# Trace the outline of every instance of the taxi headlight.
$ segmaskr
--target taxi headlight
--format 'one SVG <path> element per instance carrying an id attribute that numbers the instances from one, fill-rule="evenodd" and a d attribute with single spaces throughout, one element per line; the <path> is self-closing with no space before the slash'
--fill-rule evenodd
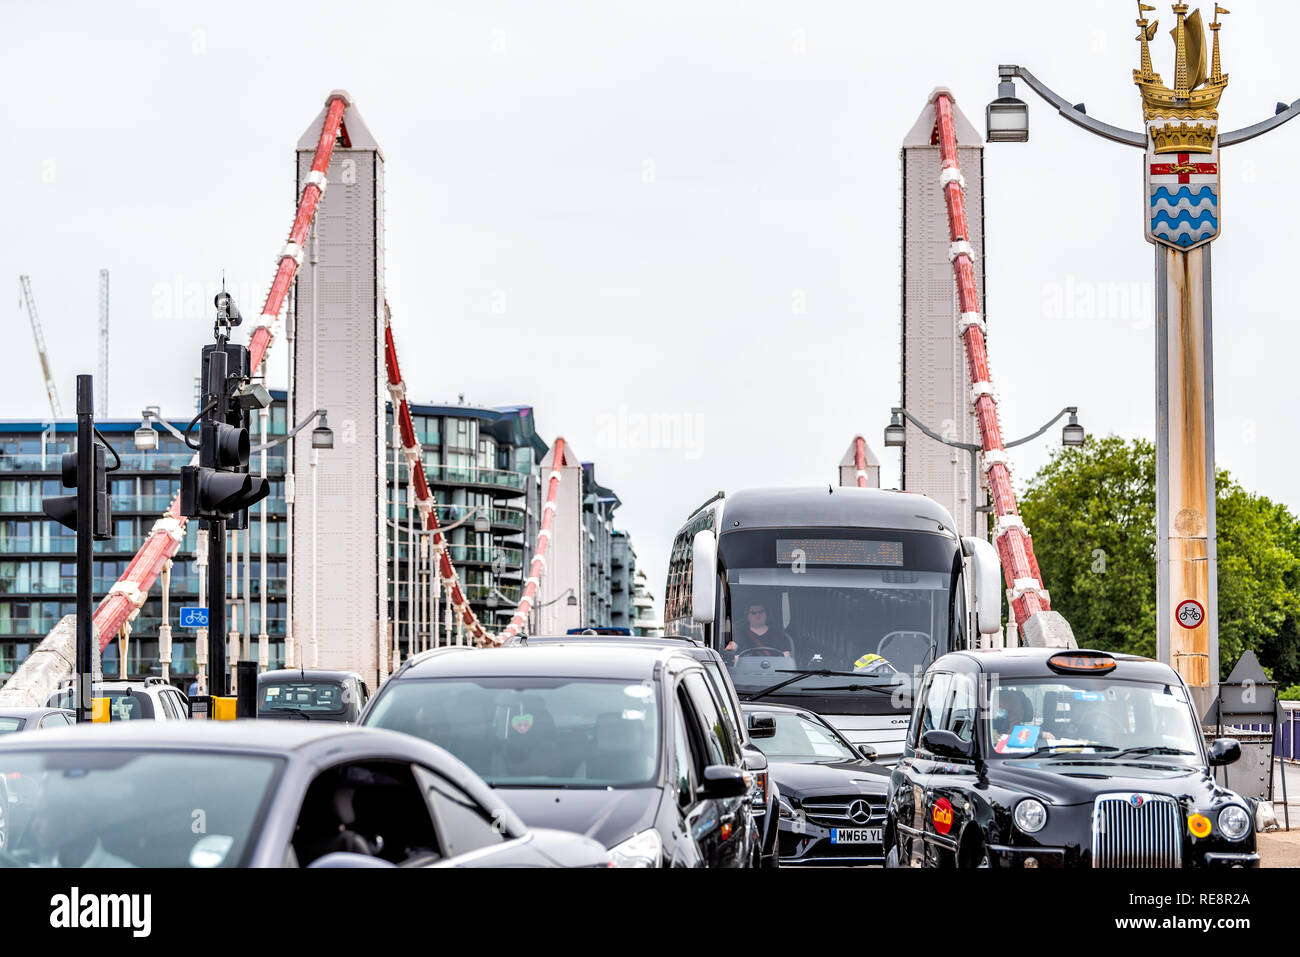
<path id="1" fill-rule="evenodd" d="M 1229 840 L 1236 841 L 1243 839 L 1251 830 L 1252 823 L 1249 813 L 1239 805 L 1229 805 L 1220 811 L 1217 819 L 1220 832 Z"/>
<path id="2" fill-rule="evenodd" d="M 1016 826 L 1025 833 L 1035 833 L 1039 831 L 1045 826 L 1047 818 L 1047 809 L 1039 800 L 1028 798 L 1019 802 L 1014 810 L 1013 819 Z"/>
<path id="3" fill-rule="evenodd" d="M 660 867 L 662 862 L 662 842 L 658 831 L 652 828 L 641 832 L 609 849 L 610 856 L 614 867 L 651 868 Z"/>

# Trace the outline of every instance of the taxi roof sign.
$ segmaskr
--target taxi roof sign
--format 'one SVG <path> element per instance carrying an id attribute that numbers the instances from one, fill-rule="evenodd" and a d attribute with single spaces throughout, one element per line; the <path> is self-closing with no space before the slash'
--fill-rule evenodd
<path id="1" fill-rule="evenodd" d="M 1059 672 L 1084 673 L 1106 673 L 1116 668 L 1116 660 L 1108 653 L 1084 650 L 1065 652 L 1051 656 L 1047 661 L 1048 666 Z"/>

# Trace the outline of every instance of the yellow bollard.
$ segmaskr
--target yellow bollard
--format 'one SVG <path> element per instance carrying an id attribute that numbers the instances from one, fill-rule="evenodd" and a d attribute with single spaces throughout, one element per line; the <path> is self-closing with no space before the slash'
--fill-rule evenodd
<path id="1" fill-rule="evenodd" d="M 237 698 L 233 696 L 213 696 L 211 718 L 215 720 L 235 720 L 237 716 Z"/>
<path id="2" fill-rule="evenodd" d="M 109 723 L 111 715 L 110 699 L 107 697 L 98 697 L 92 699 L 92 723 Z"/>

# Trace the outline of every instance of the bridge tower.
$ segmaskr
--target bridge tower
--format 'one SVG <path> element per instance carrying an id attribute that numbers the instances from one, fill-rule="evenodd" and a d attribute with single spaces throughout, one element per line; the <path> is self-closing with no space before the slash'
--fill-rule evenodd
<path id="1" fill-rule="evenodd" d="M 285 493 L 292 494 L 292 625 L 295 661 L 305 666 L 359 671 L 374 688 L 386 670 L 387 590 L 385 447 L 384 284 L 384 155 L 349 96 L 343 94 L 347 104 L 327 175 L 328 185 L 304 249 L 289 319 L 293 336 L 291 418 L 296 423 L 315 409 L 326 408 L 336 436 L 334 447 L 324 453 L 313 449 L 305 431 L 293 442 Z M 306 181 L 327 112 L 324 108 L 297 143 L 295 199 Z"/>
<path id="2" fill-rule="evenodd" d="M 949 225 L 940 179 L 941 165 L 932 94 L 902 145 L 901 393 L 903 407 L 943 437 L 977 446 L 981 440 L 969 392 L 963 341 L 958 333 L 959 307 L 952 278 Z M 901 488 L 929 495 L 950 511 L 961 534 L 986 537 L 987 515 L 980 513 L 975 530 L 970 528 L 971 458 L 965 452 L 934 442 L 908 421 L 902 456 Z M 955 104 L 953 108 L 960 166 L 966 177 L 966 207 L 979 301 L 984 302 L 983 144 L 979 133 Z M 986 476 L 979 475 L 980 499 L 986 501 Z"/>

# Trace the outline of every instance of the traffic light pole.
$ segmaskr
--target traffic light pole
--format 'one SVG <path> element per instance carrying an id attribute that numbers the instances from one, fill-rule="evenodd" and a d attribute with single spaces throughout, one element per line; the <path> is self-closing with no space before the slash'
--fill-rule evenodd
<path id="1" fill-rule="evenodd" d="M 208 519 L 209 547 L 209 650 L 211 695 L 224 696 L 229 693 L 229 674 L 226 626 L 226 521 L 217 519 Z M 208 360 L 207 402 L 214 403 L 214 408 L 207 414 L 208 421 L 224 422 L 227 410 L 227 356 L 224 348 L 227 340 L 225 328 L 218 324 L 216 332 L 216 348 L 211 351 Z"/>
<path id="2" fill-rule="evenodd" d="M 93 404 L 94 400 L 93 377 L 85 374 L 76 376 L 77 437 L 76 562 L 76 660 L 77 688 L 76 713 L 78 723 L 93 721 L 93 626 L 92 611 L 93 561 L 92 546 L 94 527 L 93 513 L 95 492 L 94 471 L 94 433 Z"/>
<path id="3" fill-rule="evenodd" d="M 208 578 L 209 606 L 209 674 L 210 694 L 214 696 L 228 695 L 229 673 L 226 640 L 226 529 L 224 520 L 208 520 L 209 550 Z"/>

